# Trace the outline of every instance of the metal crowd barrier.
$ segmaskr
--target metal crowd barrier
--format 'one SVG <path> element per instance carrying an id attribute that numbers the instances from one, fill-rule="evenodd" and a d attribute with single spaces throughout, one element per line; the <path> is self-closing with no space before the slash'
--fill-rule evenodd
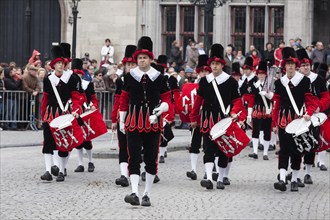
<path id="1" fill-rule="evenodd" d="M 41 125 L 41 105 L 42 93 L 40 93 L 36 96 L 31 95 L 24 91 L 0 91 L 0 127 L 5 129 L 16 130 L 17 128 L 17 123 L 26 123 L 26 128 L 30 127 L 33 130 L 38 130 L 38 125 Z M 97 91 L 96 95 L 99 101 L 99 109 L 103 116 L 103 118 L 107 125 L 110 126 L 111 120 L 111 113 L 113 105 L 114 94 L 108 91 Z"/>

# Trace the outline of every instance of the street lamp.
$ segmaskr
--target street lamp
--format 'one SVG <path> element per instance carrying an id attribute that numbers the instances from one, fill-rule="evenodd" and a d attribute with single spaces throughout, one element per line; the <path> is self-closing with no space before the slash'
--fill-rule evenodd
<path id="1" fill-rule="evenodd" d="M 213 16 L 213 9 L 218 7 L 222 7 L 227 1 L 228 0 L 189 0 L 190 2 L 199 7 L 204 7 L 204 34 L 205 32 L 204 41 L 204 48 L 206 52 L 208 52 L 209 46 L 209 35 L 208 37 L 210 17 L 213 19 L 211 16 Z"/>
<path id="2" fill-rule="evenodd" d="M 78 9 L 78 2 L 79 4 L 80 0 L 71 0 L 72 13 L 73 17 L 73 30 L 72 47 L 72 58 L 76 58 L 76 40 L 77 24 L 77 16 L 78 12 L 77 7 Z"/>

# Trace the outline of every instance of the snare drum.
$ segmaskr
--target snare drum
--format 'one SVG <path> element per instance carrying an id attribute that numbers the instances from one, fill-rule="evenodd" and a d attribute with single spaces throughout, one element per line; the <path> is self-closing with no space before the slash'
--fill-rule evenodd
<path id="1" fill-rule="evenodd" d="M 62 115 L 52 120 L 49 125 L 50 127 L 51 132 L 53 136 L 57 149 L 61 151 L 70 151 L 74 148 L 82 144 L 84 140 L 82 129 L 81 129 L 77 121 L 72 114 L 65 114 L 67 115 Z"/>
<path id="2" fill-rule="evenodd" d="M 234 156 L 238 154 L 247 146 L 250 141 L 250 139 L 246 134 L 243 129 L 240 128 L 237 123 L 232 120 L 232 118 L 226 118 L 221 120 L 213 126 L 210 132 L 211 139 L 215 142 L 220 150 L 229 158 Z"/>
<path id="3" fill-rule="evenodd" d="M 330 120 L 328 119 L 326 119 L 324 123 L 320 126 L 319 133 L 319 146 L 313 151 L 316 152 L 320 152 L 326 150 L 330 148 Z"/>
<path id="4" fill-rule="evenodd" d="M 317 139 L 314 137 L 313 130 L 312 121 L 307 121 L 303 118 L 299 118 L 292 121 L 292 122 L 288 124 L 285 130 L 288 136 L 289 134 L 293 139 L 297 148 L 297 151 L 301 153 L 307 153 L 312 151 L 317 147 L 318 143 Z"/>
<path id="5" fill-rule="evenodd" d="M 80 116 L 83 122 L 83 124 L 81 126 L 84 137 L 86 141 L 89 141 L 97 137 L 106 133 L 107 133 L 107 128 L 102 115 L 99 111 L 95 109 L 96 110 L 87 111 L 81 114 Z"/>
<path id="6" fill-rule="evenodd" d="M 327 119 L 327 115 L 321 112 L 317 113 L 315 113 L 311 116 L 311 120 L 312 124 L 314 127 L 321 126 Z"/>

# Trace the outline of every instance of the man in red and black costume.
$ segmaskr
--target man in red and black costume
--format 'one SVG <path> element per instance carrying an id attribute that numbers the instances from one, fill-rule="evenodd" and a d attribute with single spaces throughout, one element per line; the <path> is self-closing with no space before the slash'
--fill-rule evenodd
<path id="1" fill-rule="evenodd" d="M 167 56 L 165 55 L 159 55 L 157 60 L 157 64 L 163 66 L 164 70 L 164 76 L 168 86 L 171 92 L 171 105 L 169 106 L 169 110 L 163 116 L 165 122 L 164 129 L 164 130 L 161 136 L 160 151 L 159 163 L 165 163 L 165 158 L 167 155 L 167 148 L 168 142 L 174 138 L 174 135 L 171 128 L 173 121 L 174 123 L 175 111 L 175 102 L 179 99 L 180 95 L 180 90 L 179 88 L 177 79 L 173 76 L 167 73 L 168 66 L 167 63 Z"/>
<path id="2" fill-rule="evenodd" d="M 198 84 L 201 79 L 212 72 L 211 68 L 207 64 L 208 59 L 209 59 L 208 55 L 204 54 L 205 55 L 199 55 L 198 59 L 198 63 L 195 71 L 199 76 L 196 81 L 193 79 L 182 85 L 182 94 L 179 100 L 177 108 L 181 111 L 179 113 L 183 115 L 190 121 L 189 115 L 191 114 L 193 106 L 194 106 L 195 100 L 197 94 Z M 200 151 L 202 140 L 202 135 L 200 131 L 200 127 L 198 122 L 198 126 L 195 128 L 191 128 L 191 144 L 189 149 L 191 165 L 191 171 L 186 172 L 187 177 L 192 179 L 196 181 L 197 177 L 196 171 L 198 158 Z"/>
<path id="3" fill-rule="evenodd" d="M 267 61 L 259 61 L 258 68 L 256 72 L 258 79 L 258 81 L 253 84 L 252 91 L 252 95 L 250 96 L 252 107 L 249 106 L 248 111 L 252 115 L 248 115 L 252 118 L 252 135 L 253 153 L 248 156 L 252 158 L 258 159 L 258 154 L 259 136 L 261 130 L 264 134 L 263 138 L 264 140 L 263 144 L 264 146 L 263 160 L 269 160 L 268 155 L 268 151 L 271 137 L 272 123 L 272 114 L 271 116 L 272 105 L 271 101 L 262 94 L 266 92 L 264 87 L 265 86 L 265 81 L 267 74 Z"/>
<path id="4" fill-rule="evenodd" d="M 204 162 L 207 178 L 206 180 L 202 180 L 201 183 L 202 187 L 209 189 L 213 189 L 212 176 L 212 170 L 213 170 L 215 155 L 219 156 L 218 167 L 219 165 L 219 174 L 217 182 L 217 189 L 224 189 L 223 179 L 223 175 L 228 163 L 228 157 L 221 151 L 219 149 L 215 142 L 211 140 L 209 133 L 214 124 L 224 118 L 229 117 L 236 119 L 240 116 L 236 115 L 243 109 L 242 100 L 238 91 L 238 82 L 222 70 L 226 63 L 223 57 L 223 47 L 219 44 L 214 44 L 211 48 L 211 54 L 208 63 L 212 70 L 210 74 L 200 80 L 194 107 L 190 116 L 192 128 L 196 128 L 199 120 L 199 116 L 201 116 L 200 127 L 203 135 L 204 155 Z M 213 86 L 217 86 L 224 105 L 225 110 L 221 110 L 220 104 Z M 201 106 L 202 108 L 200 113 Z"/>
<path id="5" fill-rule="evenodd" d="M 123 75 L 117 78 L 116 83 L 116 87 L 115 98 L 113 107 L 111 115 L 112 125 L 112 132 L 117 132 L 118 143 L 119 147 L 119 160 L 120 170 L 121 176 L 115 180 L 116 185 L 120 185 L 124 187 L 129 186 L 128 175 L 128 160 L 127 143 L 126 134 L 122 133 L 119 129 L 119 115 L 120 97 L 124 84 L 124 79 L 126 74 L 129 74 L 130 70 L 136 68 L 136 61 L 133 57 L 133 55 L 136 50 L 136 45 L 127 45 L 125 51 L 125 55 L 121 63 L 124 65 L 124 70 Z"/>
<path id="6" fill-rule="evenodd" d="M 280 171 L 280 178 L 279 182 L 274 183 L 274 188 L 281 191 L 286 191 L 286 174 L 289 163 L 289 157 L 291 160 L 292 175 L 291 184 L 291 191 L 298 191 L 298 178 L 302 157 L 301 153 L 297 151 L 297 146 L 292 136 L 287 134 L 285 130 L 286 126 L 294 119 L 298 118 L 298 113 L 295 112 L 293 105 L 286 90 L 287 86 L 291 92 L 299 112 L 305 104 L 306 108 L 305 114 L 302 116 L 306 121 L 310 120 L 312 115 L 317 108 L 317 104 L 318 102 L 316 98 L 312 93 L 310 79 L 302 74 L 296 71 L 296 67 L 299 66 L 299 60 L 295 56 L 295 52 L 293 48 L 287 47 L 282 49 L 282 66 L 286 69 L 286 74 L 275 82 L 275 92 L 274 94 L 270 92 L 264 95 L 269 99 L 273 99 L 274 105 L 272 116 L 273 125 L 275 132 L 279 134 L 280 147 L 278 164 L 278 168 Z"/>
<path id="7" fill-rule="evenodd" d="M 312 61 L 309 57 L 305 49 L 300 49 L 296 51 L 298 58 L 300 62 L 300 72 L 310 79 L 314 93 L 317 97 L 318 99 L 318 108 L 315 112 L 325 112 L 329 109 L 330 101 L 329 93 L 326 87 L 326 82 L 324 78 L 319 75 L 315 73 L 311 72 L 311 67 Z M 313 182 L 310 173 L 311 175 L 311 168 L 314 163 L 315 157 L 315 152 L 311 152 L 305 155 L 304 156 L 304 162 L 305 166 L 306 174 L 304 177 L 304 183 L 307 184 L 313 184 Z M 317 153 L 321 155 L 327 151 L 325 151 Z M 323 165 L 324 167 L 321 167 L 321 169 L 325 167 L 325 170 L 327 168 Z"/>
<path id="8" fill-rule="evenodd" d="M 52 53 L 53 59 L 50 65 L 54 71 L 44 79 L 44 90 L 42 99 L 41 112 L 43 120 L 43 133 L 44 139 L 42 152 L 44 156 L 46 168 L 46 172 L 41 177 L 42 180 L 52 181 L 52 177 L 50 173 L 52 162 L 52 155 L 56 149 L 56 145 L 50 129 L 49 124 L 54 118 L 64 114 L 71 113 L 77 118 L 82 111 L 81 107 L 84 100 L 83 96 L 80 93 L 80 77 L 70 71 L 64 71 L 64 55 L 62 47 L 58 46 L 54 46 L 51 51 Z M 58 154 L 60 158 L 59 171 L 56 181 L 64 181 L 64 170 L 67 162 L 68 152 L 58 151 Z M 59 105 L 53 89 L 52 84 L 56 87 L 63 105 L 61 105 Z M 69 108 L 70 99 L 71 99 L 72 104 Z M 64 109 L 61 107 L 64 106 Z"/>
<path id="9" fill-rule="evenodd" d="M 98 102 L 94 88 L 94 84 L 92 82 L 92 77 L 88 72 L 84 72 L 83 67 L 83 61 L 80 59 L 73 59 L 72 62 L 71 68 L 73 72 L 73 74 L 77 74 L 81 79 L 81 88 L 82 88 L 81 92 L 82 94 L 85 98 L 86 102 L 82 104 L 83 112 L 85 112 L 90 110 L 94 110 L 98 109 Z M 84 172 L 83 159 L 83 149 L 85 149 L 88 159 L 88 172 L 93 172 L 95 168 L 92 158 L 92 152 L 93 146 L 91 141 L 90 140 L 88 141 L 84 141 L 80 146 L 76 147 L 78 155 L 78 167 L 73 171 L 76 172 Z"/>
<path id="10" fill-rule="evenodd" d="M 159 148 L 160 134 L 163 128 L 163 123 L 162 114 L 168 110 L 171 103 L 171 93 L 168 88 L 163 75 L 158 71 L 151 67 L 151 63 L 154 57 L 152 50 L 152 40 L 148 37 L 144 36 L 139 39 L 137 49 L 132 57 L 137 60 L 138 66 L 130 71 L 125 77 L 125 81 L 120 100 L 120 130 L 127 133 L 127 141 L 129 158 L 128 161 L 128 166 L 132 189 L 132 194 L 125 196 L 125 202 L 135 205 L 140 205 L 138 194 L 138 188 L 140 173 L 141 149 L 143 146 L 144 152 L 144 157 L 146 176 L 145 190 L 142 199 L 142 206 L 150 206 L 150 193 L 155 176 L 157 172 L 157 161 Z"/>

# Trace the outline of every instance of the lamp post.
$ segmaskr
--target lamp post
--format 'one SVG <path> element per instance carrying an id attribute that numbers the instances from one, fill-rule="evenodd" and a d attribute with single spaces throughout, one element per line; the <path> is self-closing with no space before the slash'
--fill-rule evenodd
<path id="1" fill-rule="evenodd" d="M 77 24 L 77 18 L 78 12 L 77 7 L 78 9 L 78 3 L 81 1 L 79 0 L 72 0 L 72 5 L 71 3 L 72 7 L 73 21 L 73 30 L 72 47 L 72 57 L 73 59 L 76 58 L 76 40 Z"/>
<path id="2" fill-rule="evenodd" d="M 188 0 L 195 5 L 200 7 L 204 7 L 204 34 L 205 32 L 204 41 L 204 48 L 207 54 L 210 45 L 209 44 L 209 37 L 208 35 L 209 31 L 209 27 L 210 19 L 214 19 L 212 18 L 213 14 L 213 9 L 219 7 L 223 6 L 227 1 L 228 0 Z"/>

